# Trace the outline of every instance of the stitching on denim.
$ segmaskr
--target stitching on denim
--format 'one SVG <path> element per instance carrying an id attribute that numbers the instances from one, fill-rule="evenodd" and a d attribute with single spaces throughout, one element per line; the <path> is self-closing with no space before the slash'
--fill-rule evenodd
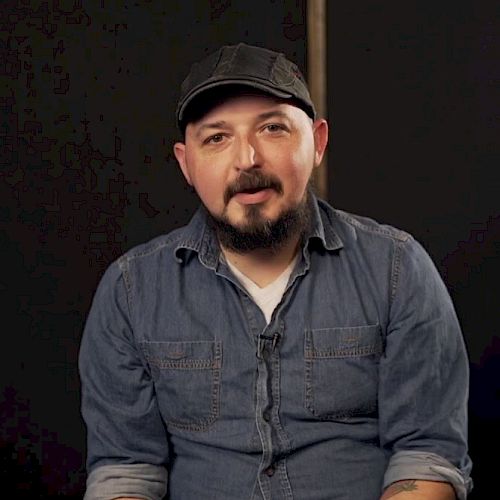
<path id="1" fill-rule="evenodd" d="M 169 419 L 165 419 L 167 425 L 183 430 L 200 432 L 201 431 L 206 431 L 218 418 L 220 411 L 220 375 L 221 369 L 212 369 L 212 376 L 211 403 L 210 413 L 206 418 L 190 422 L 180 422 Z"/>
<path id="2" fill-rule="evenodd" d="M 197 249 L 193 249 L 198 252 L 198 258 L 201 263 L 206 267 L 215 268 L 219 259 L 220 253 L 220 249 L 218 244 L 214 244 L 213 238 L 213 234 L 209 230 L 208 226 L 204 225 L 202 235 L 197 245 Z"/>
<path id="3" fill-rule="evenodd" d="M 314 392 L 312 380 L 312 363 L 309 359 L 305 363 L 305 403 L 306 407 L 313 415 L 318 416 L 314 406 Z"/>
<path id="4" fill-rule="evenodd" d="M 144 345 L 152 345 L 156 344 L 160 345 L 167 344 L 190 344 L 188 345 L 197 344 L 212 344 L 220 342 L 221 341 L 213 340 L 196 340 L 174 341 L 155 341 L 146 340 L 142 341 L 143 346 Z"/>
<path id="5" fill-rule="evenodd" d="M 305 358 L 311 359 L 343 358 L 376 355 L 382 354 L 383 348 L 383 344 L 380 332 L 380 327 L 377 323 L 376 325 L 369 325 L 353 327 L 346 327 L 326 328 L 310 330 L 305 330 L 305 335 L 307 342 L 304 351 Z M 363 331 L 377 331 L 378 335 L 369 345 L 345 346 L 334 346 L 321 349 L 313 347 L 313 332 L 330 331 L 335 330 L 345 332 L 354 331 L 352 332 Z"/>
<path id="6" fill-rule="evenodd" d="M 202 359 L 186 361 L 165 360 L 160 358 L 151 357 L 147 355 L 145 356 L 151 364 L 160 369 L 168 369 L 191 370 L 214 369 L 219 367 L 215 360 L 206 359 Z"/>
<path id="7" fill-rule="evenodd" d="M 151 354 L 147 346 L 156 345 L 164 345 L 166 342 L 155 342 L 143 341 L 141 344 L 141 348 L 148 362 L 154 366 L 160 369 L 205 369 L 220 368 L 220 359 L 216 356 L 212 357 L 209 353 L 203 357 L 197 357 L 195 356 L 188 359 L 183 358 L 175 359 L 170 358 L 167 356 L 163 357 L 156 355 L 156 353 Z M 216 351 L 218 342 L 216 341 L 187 341 L 183 342 L 179 342 L 167 343 L 172 345 L 179 344 L 185 344 L 193 346 L 203 344 L 214 345 Z"/>
<path id="8" fill-rule="evenodd" d="M 205 431 L 218 419 L 220 412 L 220 387 L 221 377 L 222 355 L 222 343 L 219 341 L 195 341 L 192 343 L 213 342 L 214 346 L 214 352 L 213 359 L 192 360 L 195 366 L 200 362 L 210 362 L 211 367 L 199 366 L 188 367 L 186 362 L 183 366 L 165 366 L 165 368 L 180 369 L 210 369 L 212 378 L 210 409 L 207 417 L 189 422 L 176 421 L 175 419 L 165 419 L 166 424 L 181 430 L 200 432 Z M 172 361 L 173 365 L 179 363 L 179 361 Z"/>
<path id="9" fill-rule="evenodd" d="M 317 411 L 315 407 L 314 387 L 312 374 L 313 364 L 313 360 L 307 360 L 305 363 L 305 388 L 304 403 L 306 408 L 317 418 L 321 420 L 328 421 L 339 420 L 351 418 L 356 416 L 375 411 L 377 407 L 376 401 L 369 405 L 363 405 L 357 408 L 350 410 L 346 410 L 323 414 Z"/>
<path id="10" fill-rule="evenodd" d="M 173 235 L 169 235 L 165 236 L 166 239 L 161 242 L 159 242 L 154 245 L 136 253 L 129 254 L 125 254 L 128 260 L 132 260 L 136 258 L 147 256 L 154 253 L 163 248 L 177 242 L 182 239 L 182 234 L 175 234 Z"/>
<path id="11" fill-rule="evenodd" d="M 277 431 L 278 437 L 285 452 L 289 452 L 292 448 L 291 438 L 286 432 L 279 419 L 279 414 L 281 402 L 281 393 L 280 388 L 281 384 L 280 367 L 281 361 L 279 353 L 279 349 L 274 351 L 270 360 L 270 364 L 272 368 L 273 376 L 272 384 L 273 392 L 273 398 L 275 402 L 273 406 L 273 412 L 272 419 Z M 279 331 L 282 336 L 284 324 L 281 321 Z"/>
<path id="12" fill-rule="evenodd" d="M 367 325 L 353 326 L 339 327 L 321 328 L 316 328 L 313 330 L 306 330 L 309 331 L 319 332 L 322 331 L 329 331 L 333 330 L 344 331 L 360 331 L 374 329 L 379 329 L 380 325 L 378 323 L 374 324 Z"/>
<path id="13" fill-rule="evenodd" d="M 349 411 L 338 411 L 333 413 L 321 414 L 316 410 L 314 403 L 315 402 L 313 377 L 312 373 L 314 360 L 312 357 L 307 357 L 306 352 L 313 352 L 311 336 L 306 334 L 311 332 L 306 332 L 304 344 L 304 350 L 305 354 L 304 359 L 305 365 L 304 388 L 304 405 L 317 419 L 328 421 L 347 419 L 362 414 L 375 411 L 377 407 L 376 401 L 372 404 L 366 405 L 366 404 Z"/>
<path id="14" fill-rule="evenodd" d="M 129 313 L 132 317 L 132 289 L 130 275 L 128 267 L 128 261 L 125 256 L 121 256 L 117 262 L 122 274 L 125 286 L 128 307 L 129 309 Z"/>
<path id="15" fill-rule="evenodd" d="M 322 242 L 325 248 L 330 251 L 338 249 L 343 247 L 343 242 L 339 236 L 335 231 L 333 227 L 334 224 L 333 219 L 336 215 L 335 210 L 320 199 L 317 199 L 317 204 L 314 205 L 315 214 L 314 217 L 317 217 L 321 225 L 315 229 L 316 233 L 311 236 L 317 236 Z M 326 217 L 328 224 L 324 223 L 324 217 Z"/>
<path id="16" fill-rule="evenodd" d="M 399 244 L 395 243 L 394 253 L 392 265 L 391 280 L 391 294 L 390 298 L 389 309 L 391 308 L 397 289 L 399 283 L 401 260 L 402 249 L 402 245 L 400 242 Z"/>
<path id="17" fill-rule="evenodd" d="M 258 325 L 258 320 L 252 309 L 252 301 L 245 291 L 243 291 L 238 288 L 238 293 L 241 305 L 249 327 L 247 330 L 250 338 L 252 342 L 257 342 L 257 337 L 260 332 Z"/>
<path id="18" fill-rule="evenodd" d="M 385 229 L 378 227 L 371 227 L 364 224 L 358 220 L 350 216 L 346 213 L 338 210 L 334 210 L 334 214 L 339 218 L 355 226 L 360 229 L 376 234 L 388 237 L 392 239 L 405 242 L 414 238 L 410 234 L 403 231 L 395 228 L 389 229 Z"/>
<path id="19" fill-rule="evenodd" d="M 271 497 L 270 478 L 260 473 L 262 471 L 258 471 L 258 483 L 260 488 L 260 492 L 262 496 L 263 500 L 272 500 Z"/>
<path id="20" fill-rule="evenodd" d="M 382 342 L 371 346 L 366 346 L 361 348 L 339 349 L 324 349 L 320 350 L 314 349 L 305 351 L 305 357 L 308 359 L 317 359 L 340 358 L 338 359 L 353 357 L 363 357 L 376 354 L 382 354 Z"/>
<path id="21" fill-rule="evenodd" d="M 312 380 L 312 362 L 309 360 L 305 360 L 305 381 L 304 393 L 305 405 L 308 410 L 315 416 L 315 411 L 313 406 L 314 394 Z M 304 346 L 305 352 L 311 349 L 311 340 L 309 335 L 305 335 Z"/>
<path id="22" fill-rule="evenodd" d="M 284 491 L 283 492 L 287 500 L 293 500 L 293 494 L 286 467 L 286 459 L 284 458 L 277 464 L 278 477 L 279 475 L 281 485 Z"/>

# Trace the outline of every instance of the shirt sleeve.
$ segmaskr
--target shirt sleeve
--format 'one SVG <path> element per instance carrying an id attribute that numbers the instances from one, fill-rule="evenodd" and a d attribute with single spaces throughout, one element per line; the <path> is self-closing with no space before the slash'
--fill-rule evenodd
<path id="1" fill-rule="evenodd" d="M 79 352 L 79 365 L 82 389 L 82 413 L 87 429 L 87 468 L 88 474 L 86 500 L 96 499 L 105 500 L 117 497 L 116 491 L 121 495 L 155 500 L 163 498 L 166 491 L 167 480 L 168 444 L 166 432 L 158 408 L 151 376 L 134 337 L 131 315 L 131 299 L 127 292 L 121 267 L 126 265 L 125 261 L 117 261 L 107 270 L 98 287 L 86 323 Z"/>
<path id="2" fill-rule="evenodd" d="M 471 488 L 471 478 L 465 479 L 461 471 L 448 461 L 440 456 L 433 453 L 417 451 L 401 451 L 393 455 L 390 461 L 390 465 L 387 470 L 384 479 L 384 490 L 394 482 L 404 479 L 410 479 L 446 482 L 450 483 L 454 489 L 458 500 L 465 500 Z"/>
<path id="3" fill-rule="evenodd" d="M 83 500 L 109 500 L 122 497 L 139 498 L 145 500 L 151 500 L 163 498 L 166 492 L 165 472 L 164 468 L 148 464 L 122 464 L 118 465 L 104 465 L 96 468 L 88 475 L 86 492 Z"/>
<path id="4" fill-rule="evenodd" d="M 459 499 L 464 499 L 472 487 L 470 472 L 472 465 L 467 450 L 467 410 L 469 375 L 468 360 L 460 327 L 449 294 L 432 261 L 420 244 L 413 239 L 397 244 L 392 271 L 392 296 L 386 340 L 385 353 L 380 362 L 379 408 L 380 444 L 389 454 L 390 458 L 384 481 L 385 488 L 392 482 L 407 479 L 423 479 L 448 482 L 453 485 Z"/>

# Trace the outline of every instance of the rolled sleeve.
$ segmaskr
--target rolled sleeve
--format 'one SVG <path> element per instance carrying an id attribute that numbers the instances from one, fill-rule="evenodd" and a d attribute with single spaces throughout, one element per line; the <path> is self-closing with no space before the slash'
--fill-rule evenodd
<path id="1" fill-rule="evenodd" d="M 80 350 L 79 363 L 82 388 L 82 414 L 87 427 L 87 468 L 89 475 L 87 498 L 98 499 L 116 498 L 107 493 L 111 492 L 151 499 L 161 498 L 166 484 L 166 467 L 168 459 L 168 444 L 166 432 L 157 404 L 152 380 L 145 361 L 136 345 L 131 308 L 131 300 L 128 295 L 121 266 L 126 266 L 126 262 L 112 264 L 103 277 L 96 292 L 83 334 Z M 132 485 L 134 489 L 126 492 L 122 487 Z"/>
<path id="2" fill-rule="evenodd" d="M 434 478 L 434 480 L 451 482 L 462 499 L 471 488 L 470 473 L 472 464 L 467 452 L 467 407 L 469 376 L 467 356 L 460 327 L 449 295 L 446 288 L 430 258 L 418 242 L 410 239 L 397 245 L 393 267 L 393 284 L 389 326 L 387 332 L 385 353 L 380 363 L 379 408 L 380 443 L 392 457 L 385 479 L 386 485 L 397 480 Z"/>
<path id="3" fill-rule="evenodd" d="M 448 482 L 453 486 L 458 500 L 465 500 L 472 486 L 472 481 L 469 477 L 465 477 L 461 471 L 447 460 L 433 453 L 413 451 L 401 451 L 392 456 L 384 477 L 384 490 L 394 482 L 409 479 Z"/>
<path id="4" fill-rule="evenodd" d="M 122 497 L 138 498 L 146 500 L 159 500 L 163 498 L 166 493 L 167 487 L 167 476 L 165 468 L 146 464 L 132 464 L 128 465 L 110 465 L 98 467 L 91 472 L 87 480 L 87 486 L 84 500 L 110 500 Z"/>

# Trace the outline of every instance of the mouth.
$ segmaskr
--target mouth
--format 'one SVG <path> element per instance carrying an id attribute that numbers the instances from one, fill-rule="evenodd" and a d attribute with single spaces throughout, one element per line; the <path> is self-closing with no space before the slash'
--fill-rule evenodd
<path id="1" fill-rule="evenodd" d="M 238 203 L 246 205 L 253 204 L 262 203 L 268 200 L 272 195 L 274 190 L 270 188 L 253 188 L 251 189 L 247 189 L 237 192 L 234 196 L 234 198 Z"/>
<path id="2" fill-rule="evenodd" d="M 281 195 L 283 192 L 281 183 L 278 178 L 271 175 L 264 175 L 256 170 L 249 173 L 242 173 L 238 179 L 229 186 L 224 194 L 224 200 L 227 205 L 232 199 L 244 204 L 259 203 L 265 201 L 274 194 Z"/>
<path id="3" fill-rule="evenodd" d="M 249 194 L 254 194 L 267 188 L 265 187 L 257 187 L 253 188 L 250 188 L 244 189 L 240 191 L 237 193 L 236 194 L 242 193 Z"/>

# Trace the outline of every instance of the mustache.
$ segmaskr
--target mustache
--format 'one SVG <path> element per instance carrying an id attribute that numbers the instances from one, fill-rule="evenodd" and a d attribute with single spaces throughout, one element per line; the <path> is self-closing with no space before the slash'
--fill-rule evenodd
<path id="1" fill-rule="evenodd" d="M 263 174 L 261 171 L 255 170 L 256 171 L 244 172 L 231 184 L 227 186 L 224 195 L 224 202 L 227 204 L 233 196 L 243 191 L 267 189 L 273 189 L 282 195 L 283 191 L 282 184 L 279 179 L 272 175 Z"/>

